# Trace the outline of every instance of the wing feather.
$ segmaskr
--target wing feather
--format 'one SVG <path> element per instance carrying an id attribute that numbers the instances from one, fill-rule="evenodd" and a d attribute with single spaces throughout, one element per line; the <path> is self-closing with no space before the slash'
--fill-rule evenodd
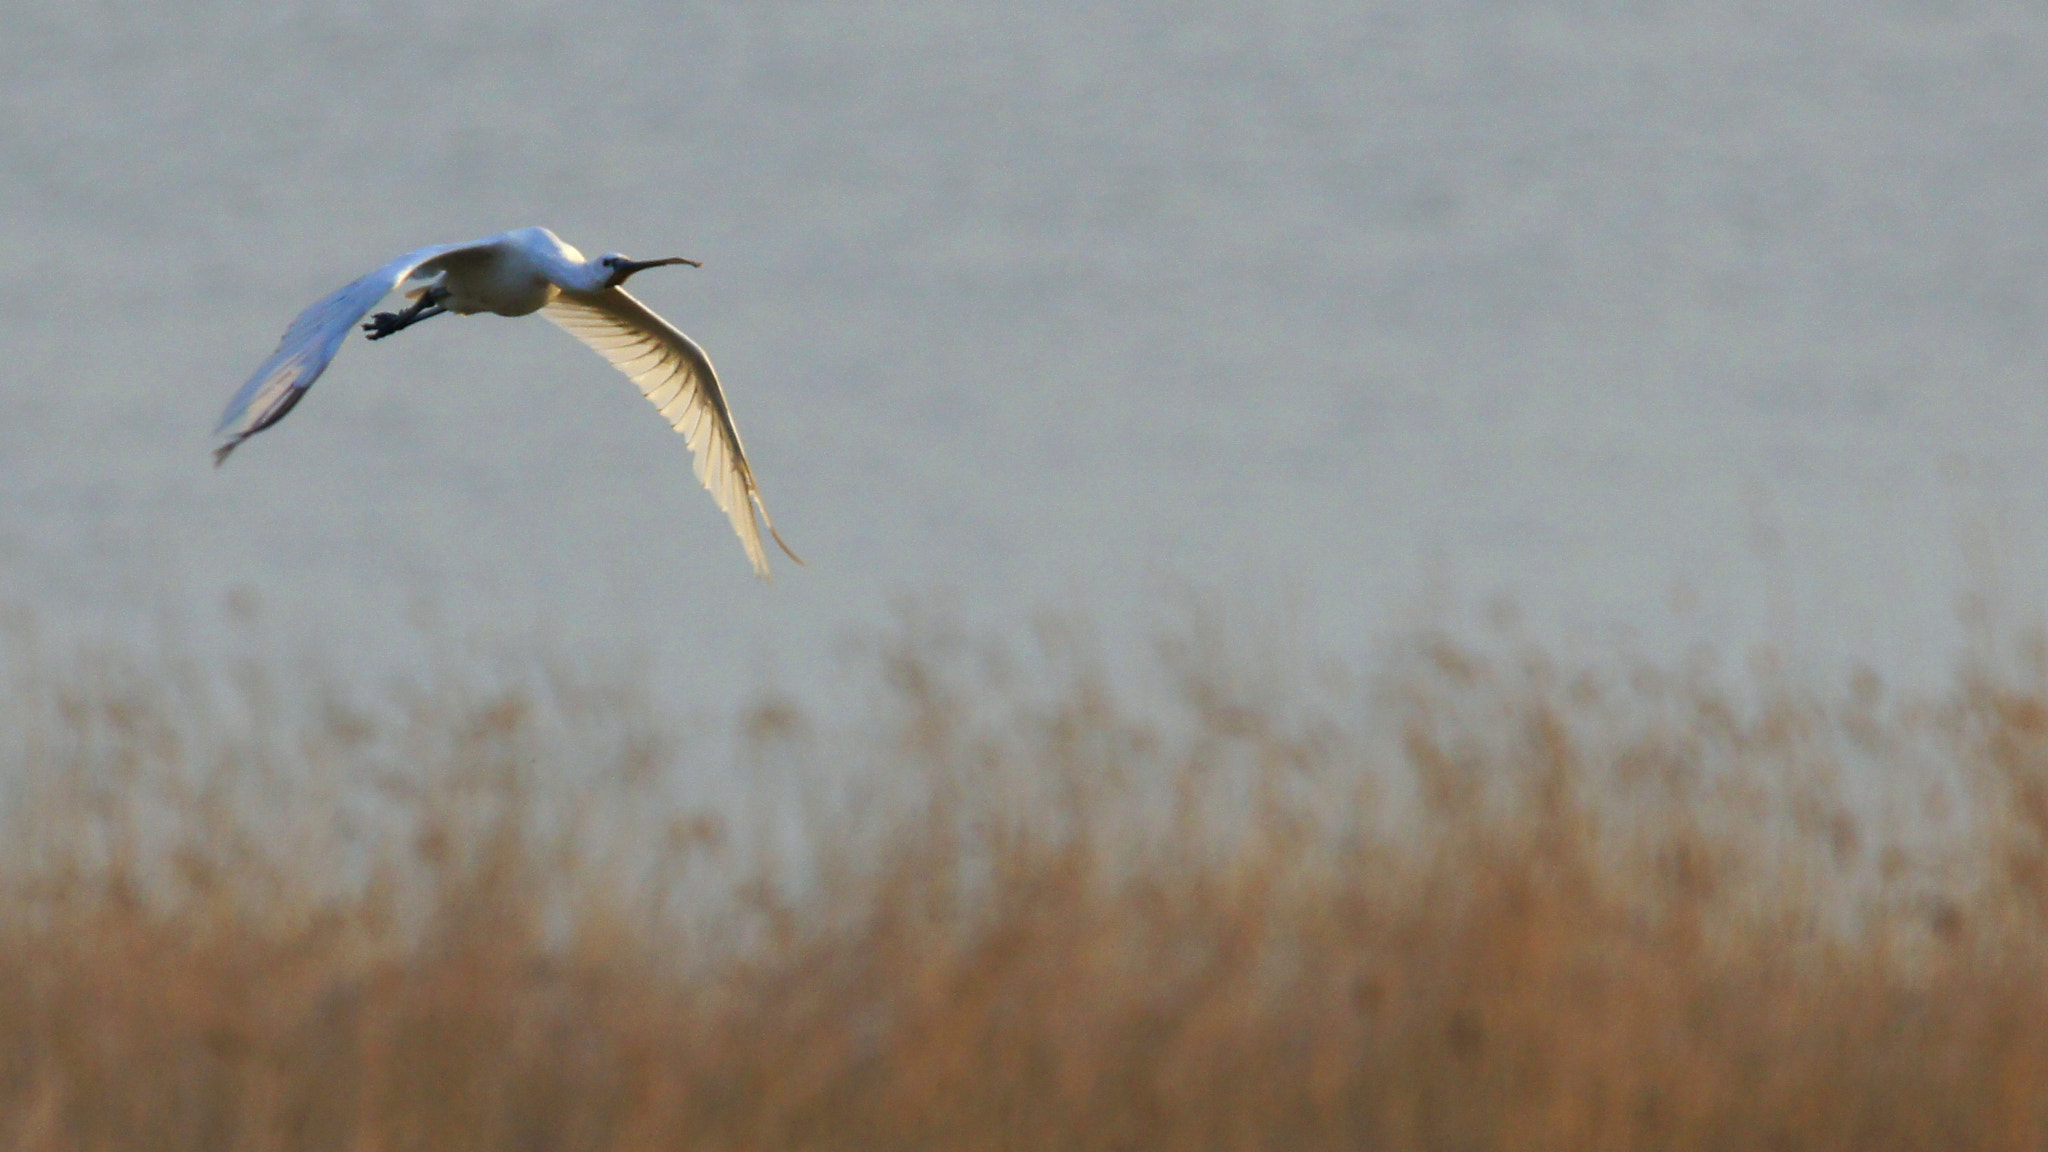
<path id="1" fill-rule="evenodd" d="M 564 292 L 542 309 L 546 317 L 593 349 L 626 375 L 684 438 L 692 453 L 695 475 L 732 522 L 756 575 L 768 578 L 769 568 L 759 528 L 763 525 L 790 559 L 803 563 L 776 532 L 758 490 L 721 387 L 709 358 L 697 344 L 621 288 L 614 286 L 595 293 Z"/>
<path id="2" fill-rule="evenodd" d="M 281 420 L 325 370 L 356 323 L 389 293 L 449 255 L 497 243 L 498 237 L 470 243 L 432 246 L 410 252 L 341 288 L 305 309 L 289 326 L 276 349 L 228 403 L 215 432 L 226 439 L 214 452 L 217 467 L 242 441 Z"/>

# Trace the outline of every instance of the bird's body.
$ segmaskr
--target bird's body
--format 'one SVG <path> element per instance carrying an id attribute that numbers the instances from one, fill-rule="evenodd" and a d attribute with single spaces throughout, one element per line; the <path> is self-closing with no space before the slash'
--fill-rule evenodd
<path id="1" fill-rule="evenodd" d="M 455 246 L 428 259 L 448 294 L 443 303 L 448 311 L 464 314 L 489 312 L 514 318 L 538 311 L 564 291 L 594 293 L 603 291 L 609 268 L 592 269 L 593 262 L 544 227 L 517 230 L 470 245 Z M 428 274 L 423 267 L 410 275 L 416 279 Z"/>
<path id="2" fill-rule="evenodd" d="M 628 376 L 687 440 L 699 478 L 731 519 L 757 574 L 769 572 L 756 518 L 795 560 L 768 518 L 712 365 L 700 347 L 622 289 L 626 278 L 651 266 L 696 262 L 679 259 L 631 261 L 615 252 L 591 261 L 543 227 L 520 229 L 466 244 L 440 245 L 409 252 L 310 306 L 291 324 L 277 349 L 230 402 L 216 432 L 227 439 L 215 451 L 217 466 L 244 440 L 283 418 L 324 370 L 352 328 L 386 295 L 409 283 L 419 283 L 412 307 L 401 313 L 379 313 L 363 328 L 376 340 L 442 312 L 523 316 L 539 312 L 586 343 Z"/>

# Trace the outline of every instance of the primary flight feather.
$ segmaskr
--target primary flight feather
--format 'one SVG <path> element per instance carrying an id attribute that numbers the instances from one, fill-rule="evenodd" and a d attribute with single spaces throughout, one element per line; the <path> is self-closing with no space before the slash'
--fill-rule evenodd
<path id="1" fill-rule="evenodd" d="M 216 431 L 225 440 L 215 451 L 216 467 L 243 441 L 283 418 L 325 369 L 349 333 L 382 298 L 410 282 L 420 283 L 412 305 L 400 313 L 378 313 L 362 326 L 370 340 L 380 339 L 442 312 L 520 316 L 539 312 L 599 353 L 635 383 L 693 451 L 696 475 L 730 518 L 755 572 L 766 579 L 769 569 L 760 530 L 763 525 L 787 555 L 801 563 L 775 529 L 767 513 L 714 369 L 702 348 L 623 289 L 626 278 L 649 267 L 697 262 L 679 258 L 635 262 L 613 252 L 591 261 L 543 227 L 516 230 L 467 244 L 437 245 L 407 253 L 308 307 L 293 321 L 277 348 L 230 401 Z"/>

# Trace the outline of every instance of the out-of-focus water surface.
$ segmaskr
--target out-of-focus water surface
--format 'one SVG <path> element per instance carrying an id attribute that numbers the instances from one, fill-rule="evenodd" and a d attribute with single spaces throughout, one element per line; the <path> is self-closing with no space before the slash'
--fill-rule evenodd
<path id="1" fill-rule="evenodd" d="M 1141 635 L 1164 594 L 1188 587 L 1253 611 L 1286 604 L 1319 649 L 1363 657 L 1382 633 L 1508 595 L 1547 642 L 1737 652 L 1765 638 L 1822 664 L 1860 658 L 1896 681 L 1945 676 L 1959 635 L 1957 596 L 1988 589 L 2023 617 L 2037 614 L 2048 578 L 2048 13 L 2032 2 L 1125 3 L 377 3 L 27 4 L 0 16 L 0 580 L 50 631 L 139 636 L 170 625 L 202 653 L 238 614 L 372 670 L 404 663 L 417 618 L 458 633 L 643 653 L 665 699 L 718 712 L 768 681 L 829 692 L 835 642 L 885 617 L 895 597 L 943 594 L 967 619 L 1009 625 L 1044 607 L 1088 612 L 1112 646 Z M 758 586 L 675 437 L 611 368 L 541 320 L 443 319 L 376 345 L 352 341 L 304 405 L 213 472 L 207 434 L 222 405 L 302 305 L 404 249 L 538 222 L 586 250 L 697 257 L 706 267 L 646 274 L 634 289 L 712 352 L 778 525 L 811 563 Z"/>

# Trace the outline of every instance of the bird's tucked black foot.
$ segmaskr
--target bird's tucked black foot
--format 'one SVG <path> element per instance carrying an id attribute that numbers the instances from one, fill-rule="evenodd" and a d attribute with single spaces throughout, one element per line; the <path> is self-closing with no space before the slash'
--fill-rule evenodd
<path id="1" fill-rule="evenodd" d="M 368 339 L 374 340 L 384 338 L 417 322 L 443 313 L 448 310 L 440 303 L 449 295 L 445 288 L 437 286 L 422 293 L 412 305 L 400 313 L 382 312 L 374 314 L 370 321 L 361 325 Z"/>

